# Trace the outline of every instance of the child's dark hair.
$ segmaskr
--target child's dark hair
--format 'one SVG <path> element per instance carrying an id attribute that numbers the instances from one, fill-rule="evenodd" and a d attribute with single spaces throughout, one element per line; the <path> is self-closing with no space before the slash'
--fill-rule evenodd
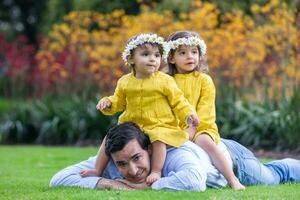
<path id="1" fill-rule="evenodd" d="M 153 47 L 158 47 L 159 52 L 162 56 L 163 54 L 163 46 L 159 44 L 155 43 L 145 43 L 141 45 L 138 45 L 143 48 L 146 48 L 150 46 Z M 135 35 L 130 38 L 126 43 L 127 46 L 131 41 L 132 41 L 136 39 L 136 38 L 142 34 L 143 34 L 145 33 L 142 33 Z M 133 72 L 134 74 L 136 73 L 135 70 L 134 65 L 133 65 L 129 63 L 127 63 L 127 64 Z M 127 59 L 131 58 L 134 54 L 134 52 L 136 48 L 135 48 L 130 51 L 130 55 L 128 55 Z M 146 33 L 149 34 L 153 34 L 151 33 Z"/>
<path id="2" fill-rule="evenodd" d="M 198 33 L 191 31 L 178 31 L 173 33 L 168 37 L 167 41 L 172 41 L 176 40 L 180 38 L 184 38 L 195 37 L 201 38 Z M 197 67 L 196 66 L 195 71 L 199 71 L 204 73 L 208 73 L 208 65 L 206 59 L 206 58 L 201 51 L 200 47 L 198 46 L 197 46 L 199 53 L 199 63 Z M 175 64 L 170 63 L 170 60 L 174 54 L 176 50 L 177 49 L 171 49 L 168 56 L 168 68 L 167 73 L 172 76 L 178 72 L 176 68 Z"/>

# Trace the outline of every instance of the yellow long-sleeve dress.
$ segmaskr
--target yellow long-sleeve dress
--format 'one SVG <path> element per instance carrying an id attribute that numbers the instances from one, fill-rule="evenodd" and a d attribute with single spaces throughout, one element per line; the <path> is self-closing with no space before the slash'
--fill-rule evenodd
<path id="1" fill-rule="evenodd" d="M 216 123 L 215 98 L 216 93 L 214 84 L 210 76 L 204 73 L 195 71 L 187 74 L 175 74 L 174 78 L 178 86 L 183 92 L 185 97 L 190 103 L 196 111 L 199 118 L 199 124 L 197 128 L 197 131 L 193 139 L 194 140 L 197 136 L 201 134 L 206 133 L 213 139 L 216 144 L 218 144 L 220 137 Z M 186 128 L 186 125 L 180 121 L 180 125 L 182 128 Z"/>
<path id="2" fill-rule="evenodd" d="M 185 123 L 187 116 L 195 111 L 185 98 L 181 90 L 177 87 L 176 83 L 172 77 L 164 73 L 157 71 L 148 78 L 144 79 L 139 79 L 135 77 L 133 73 L 125 75 L 119 79 L 113 96 L 105 97 L 99 101 L 108 100 L 112 103 L 111 109 L 108 111 L 101 110 L 105 115 L 112 115 L 117 112 L 123 111 L 119 118 L 119 123 L 128 122 L 134 122 L 141 127 L 144 132 L 149 136 L 151 143 L 158 140 L 171 146 L 178 147 L 186 141 L 188 140 L 188 136 L 186 132 L 181 129 L 179 125 L 178 119 Z"/>

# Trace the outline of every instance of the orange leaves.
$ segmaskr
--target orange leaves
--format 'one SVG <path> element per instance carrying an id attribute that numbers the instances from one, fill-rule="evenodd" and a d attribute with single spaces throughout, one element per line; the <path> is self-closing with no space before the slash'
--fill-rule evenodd
<path id="1" fill-rule="evenodd" d="M 240 11 L 227 12 L 221 15 L 219 9 L 212 3 L 193 0 L 190 12 L 180 14 L 177 20 L 168 10 L 160 14 L 151 12 L 151 8 L 145 9 L 139 15 L 133 16 L 125 15 L 124 11 L 118 10 L 108 14 L 101 14 L 89 11 L 69 13 L 61 24 L 54 25 L 46 40 L 42 44 L 36 58 L 40 72 L 47 74 L 46 78 L 72 83 L 75 77 L 81 81 L 93 80 L 102 93 L 108 93 L 114 89 L 116 81 L 127 69 L 121 59 L 121 53 L 128 38 L 140 32 L 154 32 L 166 37 L 174 31 L 186 29 L 198 32 L 206 42 L 208 49 L 208 62 L 215 79 L 217 83 L 232 85 L 238 88 L 252 88 L 262 82 L 267 83 L 272 87 L 271 82 L 281 80 L 284 76 L 287 84 L 299 84 L 300 77 L 299 66 L 300 39 L 299 26 L 296 22 L 296 14 L 287 7 L 285 3 L 275 0 L 271 0 L 264 5 L 253 4 L 251 8 L 253 16 L 248 16 Z"/>

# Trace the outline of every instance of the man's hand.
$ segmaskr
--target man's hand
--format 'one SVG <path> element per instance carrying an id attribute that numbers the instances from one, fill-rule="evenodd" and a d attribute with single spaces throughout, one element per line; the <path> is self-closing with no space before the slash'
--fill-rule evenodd
<path id="1" fill-rule="evenodd" d="M 199 124 L 199 120 L 196 114 L 192 113 L 193 114 L 188 115 L 186 119 L 186 124 L 187 122 L 188 126 L 192 126 L 197 127 Z"/>
<path id="2" fill-rule="evenodd" d="M 111 102 L 109 100 L 106 100 L 99 102 L 96 107 L 98 109 L 96 110 L 100 110 L 109 111 L 111 108 Z"/>
<path id="3" fill-rule="evenodd" d="M 100 178 L 97 184 L 97 188 L 102 189 L 111 189 L 128 190 L 133 190 L 134 188 L 129 185 L 125 183 L 123 183 L 123 181 L 118 180 L 114 180 L 103 178 L 101 180 Z"/>
<path id="4" fill-rule="evenodd" d="M 127 186 L 132 188 L 133 189 L 146 189 L 151 187 L 147 184 L 145 183 L 147 182 L 139 183 L 134 183 L 127 181 L 129 180 L 123 179 L 118 179 L 118 181 L 123 183 L 127 185 Z"/>

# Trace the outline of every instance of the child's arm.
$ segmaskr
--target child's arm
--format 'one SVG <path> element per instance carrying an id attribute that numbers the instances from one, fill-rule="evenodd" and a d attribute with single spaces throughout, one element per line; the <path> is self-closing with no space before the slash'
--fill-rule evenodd
<path id="1" fill-rule="evenodd" d="M 172 109 L 175 114 L 179 119 L 179 120 L 183 122 L 187 122 L 187 117 L 192 114 L 196 112 L 184 96 L 183 92 L 179 89 L 174 79 L 172 77 L 170 80 L 169 78 L 165 88 L 164 93 L 167 97 L 170 105 Z M 192 117 L 192 121 L 193 119 L 195 117 Z"/>
<path id="2" fill-rule="evenodd" d="M 101 111 L 103 114 L 108 115 L 112 115 L 116 113 L 124 110 L 126 106 L 126 96 L 124 90 L 124 85 L 127 85 L 123 83 L 125 82 L 124 78 L 121 78 L 118 82 L 115 90 L 114 95 L 107 97 L 102 98 L 98 103 L 97 105 L 97 109 Z M 102 109 L 101 107 L 100 105 L 102 105 Z"/>
<path id="3" fill-rule="evenodd" d="M 197 105 L 196 108 L 197 115 L 201 118 L 201 122 L 197 128 L 197 134 L 200 133 L 206 133 L 210 135 L 215 142 L 216 143 L 218 143 L 220 137 L 218 131 L 218 129 L 216 123 L 216 114 L 215 103 L 216 93 L 214 84 L 210 76 L 206 75 L 201 80 L 201 95 Z"/>
<path id="4" fill-rule="evenodd" d="M 100 146 L 97 156 L 96 160 L 95 169 L 89 170 L 82 170 L 80 173 L 80 174 L 82 177 L 91 176 L 101 176 L 104 170 L 108 163 L 109 159 L 105 152 L 105 148 L 106 136 Z"/>

